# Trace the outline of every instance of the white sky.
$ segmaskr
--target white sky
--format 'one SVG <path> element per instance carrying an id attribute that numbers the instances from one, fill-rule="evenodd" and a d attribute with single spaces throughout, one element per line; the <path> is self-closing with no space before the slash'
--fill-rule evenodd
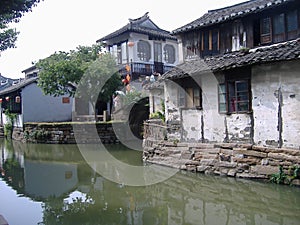
<path id="1" fill-rule="evenodd" d="M 27 13 L 18 24 L 12 24 L 20 33 L 16 44 L 17 48 L 13 49 L 9 49 L 1 53 L 0 60 L 0 73 L 4 76 L 12 78 L 17 78 L 24 77 L 21 71 L 30 67 L 32 62 L 36 62 L 40 59 L 48 57 L 56 51 L 68 51 L 74 49 L 80 45 L 86 45 L 90 46 L 95 43 L 98 39 L 118 29 L 127 24 L 129 18 L 137 18 L 148 12 L 151 20 L 162 29 L 172 31 L 200 17 L 209 10 L 223 7 L 246 1 L 247 0 L 186 0 L 182 1 L 168 0 L 111 0 L 107 1 L 99 0 L 45 0 L 36 6 L 32 12 Z"/>

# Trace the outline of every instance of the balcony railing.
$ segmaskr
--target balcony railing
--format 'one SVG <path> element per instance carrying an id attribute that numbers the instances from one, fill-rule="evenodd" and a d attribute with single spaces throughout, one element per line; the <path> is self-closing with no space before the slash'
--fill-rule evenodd
<path id="1" fill-rule="evenodd" d="M 131 73 L 133 77 L 133 79 L 137 79 L 140 75 L 149 76 L 155 72 L 160 73 L 161 75 L 170 70 L 174 67 L 172 66 L 167 66 L 162 63 L 155 62 L 154 64 L 140 63 L 130 63 Z M 126 75 L 127 71 L 126 72 L 125 67 L 124 65 L 120 71 L 122 75 Z"/>

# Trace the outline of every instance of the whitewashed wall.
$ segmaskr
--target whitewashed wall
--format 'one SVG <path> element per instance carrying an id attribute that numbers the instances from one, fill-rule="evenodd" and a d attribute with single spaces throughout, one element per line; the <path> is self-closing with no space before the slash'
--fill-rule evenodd
<path id="1" fill-rule="evenodd" d="M 271 145 L 278 146 L 282 141 L 282 146 L 300 148 L 300 91 L 300 67 L 299 60 L 286 63 L 278 63 L 274 64 L 257 66 L 253 68 L 252 75 L 253 115 L 254 113 L 254 141 L 259 144 L 266 145 Z"/>
<path id="2" fill-rule="evenodd" d="M 40 89 L 35 82 L 23 88 L 22 93 L 22 108 L 23 122 L 52 122 L 67 121 L 71 121 L 72 117 L 72 110 L 73 100 L 74 99 L 70 98 L 70 103 L 62 103 L 62 98 L 67 96 L 54 97 L 49 95 L 44 95 L 41 89 Z"/>

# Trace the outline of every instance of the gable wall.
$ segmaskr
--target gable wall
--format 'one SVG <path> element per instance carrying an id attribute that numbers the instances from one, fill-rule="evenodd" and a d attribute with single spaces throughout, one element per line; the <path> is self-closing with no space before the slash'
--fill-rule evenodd
<path id="1" fill-rule="evenodd" d="M 70 103 L 66 104 L 62 104 L 62 96 L 58 97 L 54 97 L 49 95 L 44 95 L 41 89 L 37 85 L 36 83 L 32 83 L 24 88 L 22 91 L 22 105 L 23 121 L 24 123 L 29 122 L 49 122 L 68 121 L 72 121 L 72 110 L 73 100 L 74 99 L 70 98 Z"/>

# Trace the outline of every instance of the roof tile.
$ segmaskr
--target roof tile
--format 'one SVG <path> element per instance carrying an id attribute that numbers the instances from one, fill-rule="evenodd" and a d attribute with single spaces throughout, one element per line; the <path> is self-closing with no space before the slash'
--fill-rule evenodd
<path id="1" fill-rule="evenodd" d="M 254 13 L 283 4 L 287 2 L 297 1 L 295 0 L 251 0 L 231 6 L 219 9 L 209 11 L 201 17 L 177 29 L 171 33 L 176 34 L 183 32 L 207 26 L 212 25 L 223 22 L 227 20 L 235 19 L 241 17 L 243 17 L 249 14 Z"/>

